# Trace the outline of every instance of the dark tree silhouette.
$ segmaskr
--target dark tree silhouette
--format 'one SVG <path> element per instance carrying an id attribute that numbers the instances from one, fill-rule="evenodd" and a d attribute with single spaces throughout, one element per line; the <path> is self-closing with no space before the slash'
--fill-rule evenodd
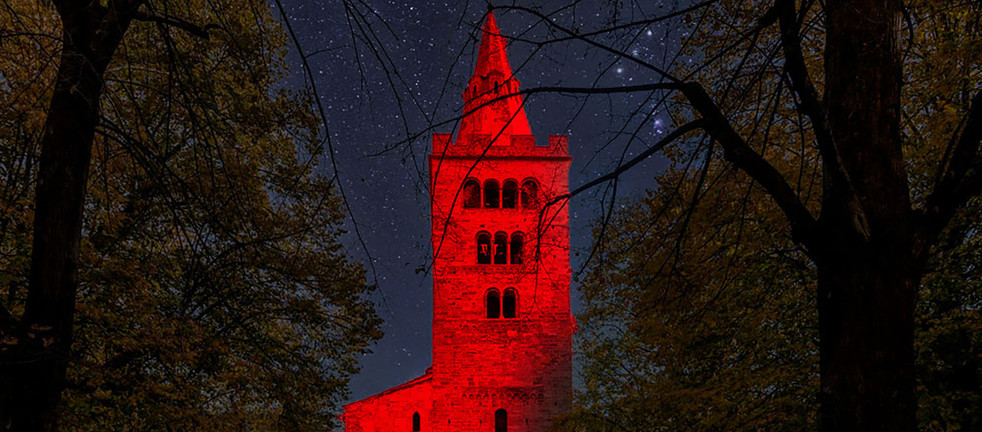
<path id="1" fill-rule="evenodd" d="M 56 430 L 56 410 L 64 383 L 72 340 L 83 206 L 94 135 L 100 118 L 100 102 L 104 88 L 103 76 L 127 30 L 137 15 L 143 1 L 114 1 L 104 5 L 96 2 L 66 0 L 53 2 L 62 22 L 62 49 L 55 84 L 42 134 L 35 203 L 34 229 L 27 303 L 18 323 L 9 322 L 0 332 L 17 342 L 5 344 L 2 353 L 3 375 L 0 379 L 0 393 L 3 399 L 0 415 L 5 430 L 29 431 Z"/>
<path id="2" fill-rule="evenodd" d="M 156 426 L 201 430 L 240 430 L 243 424 L 280 429 L 330 429 L 338 421 L 331 411 L 343 400 L 348 378 L 357 370 L 356 356 L 380 333 L 361 266 L 348 261 L 338 241 L 344 210 L 339 182 L 314 170 L 323 156 L 327 125 L 318 121 L 309 89 L 282 90 L 285 45 L 291 41 L 269 2 L 106 0 L 56 0 L 44 2 L 5 1 L 0 34 L 3 73 L 0 168 L 3 172 L 0 236 L 5 242 L 0 274 L 7 285 L 0 307 L 0 431 L 55 431 L 67 416 L 67 427 L 91 430 Z"/>

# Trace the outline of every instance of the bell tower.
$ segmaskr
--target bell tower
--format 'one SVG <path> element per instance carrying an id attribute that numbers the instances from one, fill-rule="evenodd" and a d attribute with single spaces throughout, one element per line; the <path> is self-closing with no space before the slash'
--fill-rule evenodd
<path id="1" fill-rule="evenodd" d="M 550 136 L 547 143 L 538 146 L 525 114 L 518 81 L 514 77 L 506 55 L 506 42 L 490 12 L 485 21 L 475 69 L 464 95 L 464 116 L 455 141 L 452 134 L 434 134 L 429 164 L 432 218 L 433 274 L 433 364 L 422 376 L 346 406 L 342 418 L 347 432 L 433 431 L 438 432 L 545 432 L 556 417 L 570 408 L 572 396 L 571 338 L 575 325 L 570 311 L 569 220 L 566 202 L 549 203 L 568 192 L 568 172 L 571 162 L 565 136 Z"/>
<path id="2" fill-rule="evenodd" d="M 492 13 L 485 20 L 475 69 L 464 95 L 464 115 L 455 142 L 449 134 L 434 134 L 430 166 L 434 263 L 433 374 L 434 399 L 431 416 L 442 421 L 433 430 L 476 431 L 544 431 L 555 416 L 571 407 L 571 336 L 574 325 L 570 311 L 570 284 L 568 210 L 564 203 L 545 205 L 554 197 L 568 193 L 569 157 L 566 136 L 550 136 L 547 145 L 537 145 L 525 114 L 519 84 L 510 67 L 506 52 L 506 39 L 501 35 Z"/>

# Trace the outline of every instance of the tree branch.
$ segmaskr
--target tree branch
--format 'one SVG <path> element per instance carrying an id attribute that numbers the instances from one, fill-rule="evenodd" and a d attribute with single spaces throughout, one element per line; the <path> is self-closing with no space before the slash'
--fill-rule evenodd
<path id="1" fill-rule="evenodd" d="M 658 90 L 681 90 L 683 86 L 679 83 L 652 83 L 630 86 L 598 87 L 564 87 L 552 86 L 534 87 L 521 90 L 515 93 L 501 96 L 492 100 L 491 102 L 504 99 L 511 96 L 518 95 L 531 95 L 539 93 L 580 94 L 615 94 L 620 93 L 643 92 Z"/>
<path id="2" fill-rule="evenodd" d="M 682 88 L 683 93 L 693 106 L 702 116 L 705 121 L 705 130 L 724 148 L 724 158 L 745 172 L 765 189 L 787 217 L 792 231 L 792 239 L 810 248 L 813 241 L 816 221 L 778 170 L 746 143 L 732 127 L 721 111 L 702 86 L 696 83 L 686 83 Z"/>
<path id="3" fill-rule="evenodd" d="M 866 240 L 870 238 L 870 231 L 862 204 L 858 197 L 849 174 L 845 169 L 828 122 L 827 113 L 809 76 L 801 46 L 800 24 L 795 8 L 795 0 L 775 0 L 774 8 L 777 12 L 780 29 L 781 43 L 785 57 L 784 67 L 789 77 L 792 90 L 797 93 L 801 101 L 800 107 L 811 123 L 816 139 L 817 146 L 821 155 L 827 186 L 833 192 L 828 196 L 840 196 L 844 198 L 835 204 L 838 208 L 833 209 L 833 214 L 838 214 L 850 220 L 856 232 Z"/>
<path id="4" fill-rule="evenodd" d="M 315 97 L 313 98 L 323 129 L 324 137 L 322 141 L 318 143 L 314 152 L 318 155 L 323 153 L 323 145 L 326 144 L 328 156 L 333 170 L 332 183 L 337 186 L 345 210 L 351 220 L 355 235 L 366 254 L 373 277 L 377 285 L 378 277 L 372 256 L 362 235 L 360 226 L 356 219 L 340 176 L 340 171 L 338 167 L 338 156 L 335 151 L 328 120 L 321 98 L 316 96 L 319 94 L 310 63 L 298 36 L 292 26 L 290 18 L 281 0 L 274 0 L 274 4 L 282 19 L 286 32 L 289 36 L 300 57 L 302 69 L 306 72 L 305 77 L 312 93 Z M 312 164 L 314 155 L 306 162 Z"/>
<path id="5" fill-rule="evenodd" d="M 824 109 L 814 85 L 809 76 L 800 44 L 800 24 L 797 20 L 794 4 L 794 0 L 776 0 L 774 7 L 778 15 L 780 26 L 781 42 L 785 58 L 784 68 L 790 78 L 792 90 L 798 94 L 801 101 L 801 108 L 811 121 L 814 129 L 819 148 L 823 155 L 823 159 L 828 159 L 830 163 L 837 164 L 836 170 L 841 170 L 841 165 Z"/>
<path id="6" fill-rule="evenodd" d="M 587 190 L 604 182 L 616 179 L 624 172 L 653 154 L 661 150 L 668 144 L 681 137 L 691 131 L 701 128 L 705 129 L 705 121 L 702 119 L 698 119 L 681 126 L 670 133 L 654 145 L 625 163 L 618 166 L 612 171 L 581 186 L 568 193 L 557 196 L 548 202 L 543 208 L 547 208 L 559 202 L 573 197 Z"/>
<path id="7" fill-rule="evenodd" d="M 951 154 L 950 162 L 941 180 L 927 198 L 925 207 L 921 212 L 921 225 L 918 230 L 919 238 L 915 239 L 915 254 L 926 256 L 926 251 L 949 222 L 959 208 L 967 203 L 969 199 L 982 193 L 982 157 L 979 153 L 982 140 L 982 89 L 974 95 L 961 132 Z"/>
<path id="8" fill-rule="evenodd" d="M 395 148 L 399 145 L 409 143 L 444 126 L 451 125 L 498 101 L 506 100 L 515 96 L 528 96 L 543 93 L 572 94 L 610 94 L 640 92 L 659 90 L 681 90 L 682 85 L 678 83 L 653 83 L 631 86 L 595 87 L 572 87 L 548 86 L 527 88 L 516 92 L 504 94 L 489 99 L 457 116 L 450 117 L 442 121 L 430 122 L 428 126 L 409 136 L 404 140 L 398 142 L 391 147 L 376 153 L 369 153 L 369 157 L 379 156 Z"/>
<path id="9" fill-rule="evenodd" d="M 794 240 L 807 246 L 812 243 L 816 221 L 778 170 L 751 148 L 732 127 L 719 108 L 700 85 L 696 83 L 666 83 L 627 87 L 599 88 L 573 88 L 543 87 L 526 90 L 526 94 L 541 92 L 582 93 L 606 93 L 660 89 L 679 89 L 702 118 L 686 124 L 671 133 L 652 147 L 613 171 L 550 201 L 550 205 L 569 198 L 603 182 L 617 178 L 620 174 L 684 134 L 696 128 L 704 128 L 724 149 L 724 158 L 748 174 L 768 192 L 788 218 Z"/>
<path id="10" fill-rule="evenodd" d="M 638 27 L 645 28 L 654 24 L 689 14 L 703 8 L 717 4 L 721 0 L 705 0 L 685 8 L 674 11 L 664 15 L 659 15 L 654 17 L 606 27 L 593 31 L 558 37 L 544 41 L 536 41 L 515 37 L 504 36 L 510 40 L 517 41 L 539 45 L 556 43 L 596 36 L 600 36 L 632 28 Z M 526 11 L 530 9 L 511 6 L 493 6 L 490 10 L 501 9 L 514 9 Z"/>
<path id="11" fill-rule="evenodd" d="M 573 39 L 582 41 L 592 46 L 601 50 L 606 51 L 619 57 L 637 64 L 658 74 L 668 80 L 675 83 L 681 83 L 680 79 L 671 74 L 667 71 L 652 64 L 638 57 L 616 49 L 610 46 L 593 40 L 580 34 L 576 31 L 557 24 L 546 15 L 536 10 L 527 7 L 515 6 L 492 6 L 489 10 L 515 10 L 523 12 L 536 17 L 548 26 L 566 34 L 568 36 L 565 40 Z"/>
<path id="12" fill-rule="evenodd" d="M 195 36 L 205 39 L 210 39 L 208 30 L 215 29 L 222 29 L 218 24 L 208 24 L 203 27 L 179 18 L 162 15 L 153 14 L 141 11 L 137 11 L 132 18 L 139 21 L 158 23 L 177 28 L 185 31 Z"/>

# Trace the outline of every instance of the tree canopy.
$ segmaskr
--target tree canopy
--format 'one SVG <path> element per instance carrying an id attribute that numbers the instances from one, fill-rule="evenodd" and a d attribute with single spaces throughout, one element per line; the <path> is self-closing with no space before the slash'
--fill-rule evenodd
<path id="1" fill-rule="evenodd" d="M 335 185 L 316 167 L 323 157 L 320 119 L 315 115 L 310 91 L 285 89 L 287 37 L 266 1 L 191 1 L 135 2 L 137 10 L 126 10 L 122 2 L 83 2 L 89 17 L 129 13 L 131 20 L 105 69 L 89 168 L 80 241 L 74 336 L 60 412 L 63 430 L 325 430 L 337 425 L 336 412 L 347 393 L 347 380 L 357 369 L 356 357 L 381 335 L 362 267 L 348 258 L 340 243 L 344 215 Z M 46 328 L 28 326 L 25 334 L 10 329 L 23 324 L 29 285 L 36 192 L 45 123 L 57 108 L 48 103 L 65 85 L 61 71 L 70 52 L 70 2 L 11 1 L 0 8 L 0 32 L 0 195 L 0 278 L 7 289 L 2 299 L 6 355 L 21 335 L 42 335 Z M 4 413 L 10 415 L 12 394 L 6 394 Z M 17 368 L 3 364 L 5 377 Z"/>
<path id="2" fill-rule="evenodd" d="M 925 0 L 906 3 L 896 11 L 903 22 L 895 32 L 897 75 L 875 76 L 860 65 L 870 42 L 854 33 L 856 47 L 830 44 L 849 23 L 838 2 L 704 2 L 685 13 L 678 27 L 691 32 L 679 56 L 703 61 L 671 64 L 670 74 L 700 85 L 726 118 L 713 118 L 684 90 L 665 99 L 679 126 L 696 117 L 729 125 L 746 147 L 725 142 L 734 135 L 712 130 L 665 147 L 670 167 L 646 196 L 597 223 L 594 258 L 581 279 L 585 305 L 579 338 L 586 387 L 568 424 L 599 430 L 914 430 L 945 431 L 978 429 L 982 423 L 977 407 L 982 403 L 982 295 L 978 263 L 982 205 L 978 196 L 979 124 L 982 43 L 978 4 Z M 902 339 L 906 320 L 883 312 L 906 307 L 883 298 L 907 296 L 898 284 L 879 292 L 878 276 L 858 275 L 840 279 L 864 265 L 881 268 L 872 273 L 911 273 L 916 307 L 909 309 L 913 331 L 906 343 L 916 360 L 911 386 L 882 397 L 891 401 L 869 403 L 861 393 L 885 392 L 877 382 L 875 356 L 889 356 L 874 335 Z M 851 79 L 860 85 L 896 79 L 899 112 L 865 121 L 897 122 L 897 137 L 876 148 L 878 137 L 837 117 L 845 110 L 865 106 L 872 112 L 885 101 L 874 91 L 836 96 L 850 101 L 840 104 L 830 98 L 830 80 Z M 851 395 L 836 387 L 852 379 L 824 362 L 840 362 L 867 382 Z M 882 413 L 901 406 L 904 391 L 918 400 L 904 419 L 880 422 Z M 906 185 L 898 195 L 881 189 L 883 164 Z M 623 36 L 643 31 L 650 16 L 609 26 Z M 837 233 L 833 226 L 843 210 L 853 215 L 843 226 L 868 237 Z M 819 287 L 823 276 L 829 286 L 850 287 L 843 306 L 829 304 L 841 291 Z M 903 234 L 900 243 L 873 244 L 905 230 L 909 213 L 914 234 Z M 844 338 L 852 345 L 821 348 L 822 339 Z M 903 381 L 903 367 L 883 373 L 885 380 Z M 850 359 L 841 352 L 871 351 L 871 359 Z M 826 330 L 834 320 L 843 328 L 862 329 L 852 333 Z M 891 248 L 918 255 L 914 260 L 892 255 Z M 855 314 L 872 316 L 869 330 Z M 843 77 L 835 68 L 852 68 L 853 77 Z M 817 215 L 815 232 L 808 233 L 812 215 Z M 902 212 L 881 210 L 895 204 Z"/>

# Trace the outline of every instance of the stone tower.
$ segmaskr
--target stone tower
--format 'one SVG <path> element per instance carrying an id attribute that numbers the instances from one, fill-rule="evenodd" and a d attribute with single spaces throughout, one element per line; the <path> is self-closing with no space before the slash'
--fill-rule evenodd
<path id="1" fill-rule="evenodd" d="M 548 145 L 537 146 L 523 108 L 523 101 L 506 55 L 506 43 L 490 13 L 485 23 L 475 71 L 464 94 L 465 114 L 455 142 L 450 134 L 435 134 L 429 163 L 432 212 L 433 278 L 433 365 L 424 375 L 397 387 L 346 406 L 343 418 L 349 432 L 414 430 L 443 431 L 533 432 L 546 430 L 554 417 L 571 407 L 571 337 L 574 325 L 570 311 L 568 210 L 562 201 L 546 207 L 551 198 L 567 193 L 570 160 L 565 136 L 549 136 Z"/>

